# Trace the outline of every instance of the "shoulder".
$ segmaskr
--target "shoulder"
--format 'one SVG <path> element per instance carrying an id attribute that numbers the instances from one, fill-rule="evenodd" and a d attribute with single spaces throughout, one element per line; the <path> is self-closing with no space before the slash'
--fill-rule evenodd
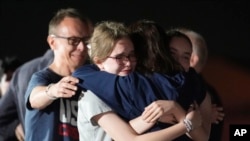
<path id="1" fill-rule="evenodd" d="M 84 65 L 78 68 L 74 71 L 72 75 L 74 76 L 83 75 L 81 74 L 86 74 L 98 71 L 100 71 L 100 70 L 96 65 L 92 64 L 88 64 Z"/>
<path id="2" fill-rule="evenodd" d="M 85 91 L 87 92 L 82 92 L 82 93 L 79 99 L 79 103 L 81 104 L 88 105 L 86 104 L 91 105 L 95 106 L 93 107 L 104 106 L 104 108 L 109 108 L 110 110 L 110 107 L 105 103 L 97 96 L 91 91 L 89 90 Z"/>
<path id="3" fill-rule="evenodd" d="M 89 120 L 94 116 L 100 114 L 104 112 L 112 111 L 112 109 L 98 97 L 91 91 L 89 90 L 85 91 L 87 92 L 82 92 L 82 96 L 80 98 L 78 102 L 78 107 L 80 112 L 84 112 L 85 116 L 86 114 Z"/>
<path id="4" fill-rule="evenodd" d="M 31 78 L 29 82 L 31 84 L 36 86 L 37 85 L 48 85 L 50 83 L 56 82 L 61 79 L 61 76 L 59 76 L 52 71 L 48 68 L 44 68 L 44 69 L 38 71 L 32 74 Z"/>
<path id="5" fill-rule="evenodd" d="M 49 68 L 45 68 L 41 70 L 39 70 L 33 73 L 34 76 L 50 76 L 54 74 Z"/>

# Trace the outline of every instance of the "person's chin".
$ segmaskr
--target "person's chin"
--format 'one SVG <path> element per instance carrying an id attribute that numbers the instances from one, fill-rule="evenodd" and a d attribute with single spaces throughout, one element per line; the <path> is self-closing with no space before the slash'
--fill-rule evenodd
<path id="1" fill-rule="evenodd" d="M 74 56 L 71 58 L 73 62 L 83 64 L 85 62 L 85 58 L 82 56 Z"/>
<path id="2" fill-rule="evenodd" d="M 124 71 L 120 73 L 120 76 L 125 76 L 129 74 L 130 73 L 132 72 L 130 71 Z"/>

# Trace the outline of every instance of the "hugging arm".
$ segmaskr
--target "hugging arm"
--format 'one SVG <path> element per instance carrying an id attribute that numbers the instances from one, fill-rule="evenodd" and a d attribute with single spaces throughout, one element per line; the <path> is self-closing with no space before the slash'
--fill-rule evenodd
<path id="1" fill-rule="evenodd" d="M 130 126 L 117 115 L 113 112 L 107 112 L 94 116 L 93 118 L 107 133 L 112 138 L 117 141 L 128 141 L 126 140 L 135 141 L 168 141 L 172 140 L 186 133 L 187 129 L 183 121 L 182 120 L 176 124 L 170 127 L 161 130 L 143 134 L 140 135 L 133 130 Z M 195 111 L 192 111 L 187 114 L 186 118 L 187 118 L 191 121 L 196 123 L 194 125 L 193 123 L 194 129 L 195 129 L 199 127 L 201 123 L 201 119 L 199 114 Z"/>
<path id="2" fill-rule="evenodd" d="M 99 69 L 93 65 L 85 65 L 74 72 L 72 76 L 79 78 L 81 82 L 77 85 L 82 89 L 90 90 L 101 99 L 122 117 L 127 120 L 132 119 L 139 116 L 143 112 L 145 107 L 149 104 L 157 99 L 154 94 L 155 92 L 151 85 L 145 77 L 136 73 L 132 73 L 127 76 L 122 77 L 102 71 L 99 71 Z"/>
<path id="3" fill-rule="evenodd" d="M 100 126 L 108 135 L 110 137 L 115 140 L 120 141 L 125 141 L 129 140 L 134 141 L 138 141 L 142 140 L 145 141 L 149 140 L 150 141 L 155 140 L 153 141 L 171 140 L 177 137 L 186 133 L 186 128 L 183 122 L 181 122 L 175 125 L 160 131 L 152 132 L 144 134 L 139 135 L 130 125 L 114 112 L 104 103 L 97 97 L 93 94 L 90 93 L 90 91 L 86 91 L 84 95 L 80 100 L 78 104 L 79 106 L 78 117 L 82 117 L 78 119 L 78 125 L 80 136 L 81 137 L 85 138 L 89 136 L 89 132 L 84 132 L 88 126 L 90 128 L 88 129 L 93 129 L 93 132 L 98 131 L 96 130 L 101 131 L 95 126 Z"/>
<path id="4" fill-rule="evenodd" d="M 145 92 L 144 94 L 139 93 L 135 92 L 129 87 L 122 87 L 125 85 L 118 85 L 116 84 L 118 77 L 114 75 L 106 73 L 107 72 L 102 72 L 97 69 L 89 67 L 82 70 L 81 69 L 73 73 L 73 75 L 81 80 L 79 86 L 83 89 L 89 89 L 92 91 L 101 99 L 115 111 L 118 111 L 118 114 L 125 115 L 125 117 L 129 113 L 134 105 L 135 109 L 139 109 L 137 113 L 141 114 L 146 106 L 157 98 L 153 97 L 146 97 L 149 95 L 146 95 L 150 86 L 142 87 Z M 158 131 L 141 135 L 137 135 L 146 129 L 140 129 L 136 131 L 130 126 L 117 115 L 113 112 L 104 112 L 96 115 L 91 118 L 102 127 L 109 135 L 111 137 L 115 140 L 156 140 L 154 141 L 161 140 L 171 140 L 180 136 L 186 133 L 187 129 L 185 125 L 180 118 L 178 123 L 168 128 Z M 126 82 L 119 82 L 118 80 L 118 84 L 124 84 L 134 82 L 130 78 L 133 74 L 127 77 L 122 77 L 121 80 Z M 138 81 L 141 83 L 137 83 L 134 88 L 138 88 L 140 85 L 144 85 L 143 81 Z M 140 107 L 138 108 L 138 104 L 136 100 L 138 100 Z M 135 116 L 136 114 L 131 117 L 138 117 L 139 115 Z M 134 96 L 144 96 L 142 97 L 132 97 Z M 104 90 L 106 89 L 110 90 L 110 92 Z M 134 119 L 129 116 L 128 119 Z M 106 86 L 101 88 L 100 85 Z M 120 102 L 122 100 L 126 100 L 125 104 L 124 101 Z M 128 95 L 127 92 L 132 92 Z M 96 70 L 99 73 L 95 73 Z M 121 93 L 115 93 L 119 91 Z M 130 107 L 127 109 L 125 108 Z M 120 112 L 123 111 L 124 113 Z M 153 92 L 153 90 L 150 91 Z M 128 104 L 128 106 L 125 105 Z"/>
<path id="5" fill-rule="evenodd" d="M 132 120 L 129 122 L 132 128 L 139 134 L 143 133 L 159 121 L 165 123 L 169 123 L 173 124 L 172 120 L 177 121 L 173 123 L 175 123 L 179 121 L 182 121 L 185 117 L 185 111 L 183 110 L 179 104 L 174 101 L 166 100 L 158 100 L 151 103 L 151 104 L 147 106 L 142 114 L 142 115 L 137 118 Z M 179 119 L 178 120 L 178 121 L 175 120 Z"/>
<path id="6" fill-rule="evenodd" d="M 140 135 L 139 135 L 124 121 L 119 118 L 119 116 L 112 112 L 107 112 L 109 113 L 104 113 L 96 116 L 95 115 L 94 120 L 97 120 L 99 125 L 115 140 L 118 141 L 128 141 L 126 140 L 135 141 L 153 141 L 151 140 L 158 141 L 162 141 L 171 140 L 185 133 L 186 131 L 185 125 L 182 122 L 175 125 L 166 129 L 160 130 L 161 131 L 152 132 Z"/>
<path id="7" fill-rule="evenodd" d="M 208 141 L 210 133 L 211 127 L 211 99 L 209 95 L 207 93 L 205 98 L 201 104 L 199 108 L 200 112 L 201 112 L 202 120 L 202 125 L 196 130 L 191 131 L 189 134 L 192 138 L 195 141 Z"/>

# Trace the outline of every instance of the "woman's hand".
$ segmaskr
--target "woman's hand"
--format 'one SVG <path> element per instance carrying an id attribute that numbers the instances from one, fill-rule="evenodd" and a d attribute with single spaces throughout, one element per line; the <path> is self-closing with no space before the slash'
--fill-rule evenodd
<path id="1" fill-rule="evenodd" d="M 186 119 L 190 120 L 192 124 L 192 128 L 194 129 L 200 126 L 201 126 L 202 122 L 202 118 L 199 107 L 196 102 L 195 103 L 191 105 L 186 116 Z"/>
<path id="2" fill-rule="evenodd" d="M 212 123 L 217 124 L 221 121 L 223 120 L 225 115 L 223 111 L 223 107 L 220 107 L 215 104 L 212 105 L 212 110 L 211 121 Z"/>
<path id="3" fill-rule="evenodd" d="M 143 121 L 144 119 L 145 121 L 150 123 L 151 122 L 156 122 L 161 116 L 166 115 L 171 115 L 173 111 L 173 110 L 175 107 L 175 103 L 174 101 L 166 100 L 158 100 L 154 102 L 153 102 L 148 106 L 147 106 L 142 114 Z"/>

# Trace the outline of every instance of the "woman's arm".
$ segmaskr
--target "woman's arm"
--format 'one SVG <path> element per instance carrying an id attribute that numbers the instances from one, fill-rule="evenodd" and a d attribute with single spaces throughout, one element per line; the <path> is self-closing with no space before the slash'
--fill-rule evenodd
<path id="1" fill-rule="evenodd" d="M 130 125 L 137 134 L 141 134 L 145 132 L 153 126 L 154 126 L 154 124 L 158 121 L 156 120 L 151 122 L 147 122 L 142 118 L 144 117 L 140 116 L 136 118 L 129 121 L 129 123 Z"/>
<path id="2" fill-rule="evenodd" d="M 97 122 L 106 132 L 110 137 L 117 141 L 165 141 L 172 140 L 186 133 L 188 130 L 185 123 L 182 121 L 172 126 L 158 131 L 147 133 L 140 135 L 139 135 L 124 121 L 117 115 L 113 112 L 107 112 L 95 116 L 91 119 Z M 192 110 L 194 111 L 189 111 L 187 115 L 186 114 L 186 119 L 187 119 L 192 122 L 192 127 L 194 130 L 198 129 L 201 124 L 201 116 L 199 112 L 200 111 Z"/>
<path id="3" fill-rule="evenodd" d="M 93 116 L 93 120 L 97 121 L 99 125 L 103 128 L 110 137 L 117 141 L 163 141 L 172 140 L 186 133 L 188 131 L 187 130 L 183 122 L 181 122 L 170 127 L 162 130 L 148 133 L 140 135 L 137 134 L 126 122 L 119 118 L 119 116 L 112 112 L 106 112 L 108 113 L 103 113 L 95 116 L 94 118 Z"/>
<path id="4" fill-rule="evenodd" d="M 198 128 L 197 129 L 190 132 L 189 134 L 192 138 L 195 141 L 208 141 L 210 133 L 211 127 L 211 110 L 212 112 L 211 107 L 212 107 L 211 104 L 211 99 L 209 95 L 210 94 L 206 94 L 206 96 L 202 103 L 201 104 L 199 108 L 202 118 L 202 125 Z"/>
<path id="5" fill-rule="evenodd" d="M 174 119 L 180 121 L 182 121 L 185 117 L 186 116 L 186 112 L 184 110 L 179 104 L 174 101 L 170 100 L 158 100 L 153 102 L 148 106 L 147 106 L 141 116 L 138 117 L 134 119 L 129 122 L 132 128 L 139 134 L 143 133 L 151 127 L 158 121 L 166 123 L 172 123 L 170 122 Z M 169 118 L 170 115 L 172 115 L 172 118 Z"/>
<path id="6" fill-rule="evenodd" d="M 86 91 L 84 95 L 80 100 L 78 104 L 79 106 L 78 117 L 82 117 L 78 119 L 78 123 L 79 129 L 82 129 L 79 127 L 84 127 L 86 123 L 96 123 L 102 128 L 103 128 L 110 137 L 116 140 L 151 140 L 149 141 L 155 140 L 153 141 L 162 140 L 170 140 L 186 133 L 187 129 L 187 128 L 184 123 L 183 120 L 179 120 L 179 123 L 172 126 L 168 128 L 158 131 L 150 133 L 148 133 L 144 135 L 138 135 L 134 129 L 126 122 L 124 121 L 117 115 L 100 99 L 96 96 L 90 91 Z M 194 128 L 198 127 L 201 124 L 200 115 L 194 113 L 198 113 L 196 111 L 192 111 L 188 113 L 186 117 L 192 122 Z M 155 102 L 150 106 L 157 107 L 157 102 Z M 87 133 L 80 130 L 81 131 L 80 134 L 87 134 Z M 147 106 L 147 109 L 151 109 L 152 112 L 154 108 L 148 108 Z M 158 102 L 163 105 L 164 105 L 162 101 Z M 162 108 L 160 105 L 160 109 Z M 158 116 L 154 116 L 152 117 L 156 117 Z"/>
<path id="7" fill-rule="evenodd" d="M 198 128 L 201 124 L 201 117 L 199 111 L 190 111 L 185 117 L 185 112 L 176 102 L 172 101 L 163 100 L 159 100 L 159 101 L 154 102 L 147 107 L 146 108 L 149 112 L 144 113 L 146 119 L 143 119 L 143 116 L 138 117 L 139 121 L 134 119 L 132 123 L 130 120 L 130 125 L 135 129 L 133 129 L 125 122 L 119 118 L 116 114 L 112 112 L 108 112 L 97 115 L 93 117 L 93 121 L 94 119 L 112 138 L 119 141 L 126 140 L 138 141 L 142 140 L 145 141 L 149 140 L 150 141 L 155 140 L 153 141 L 162 140 L 171 140 L 176 138 L 186 133 L 187 132 L 187 128 L 184 123 L 183 121 L 185 118 L 190 120 L 193 128 Z M 164 110 L 166 114 L 167 113 L 173 113 L 176 117 L 176 119 L 180 122 L 178 123 L 165 129 L 163 129 L 159 131 L 148 133 L 140 135 L 135 127 L 136 126 L 132 124 L 141 125 L 136 127 L 142 128 L 141 133 L 145 131 L 145 127 L 149 126 L 155 124 L 156 120 L 151 120 L 153 121 L 148 123 L 144 120 L 151 119 L 157 119 L 162 115 L 164 114 Z M 113 122 L 109 124 L 108 120 Z M 184 113 L 184 117 L 182 116 Z M 144 126 L 144 131 L 143 129 Z"/>

